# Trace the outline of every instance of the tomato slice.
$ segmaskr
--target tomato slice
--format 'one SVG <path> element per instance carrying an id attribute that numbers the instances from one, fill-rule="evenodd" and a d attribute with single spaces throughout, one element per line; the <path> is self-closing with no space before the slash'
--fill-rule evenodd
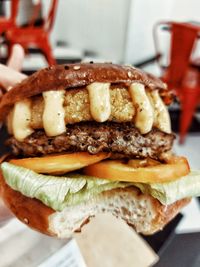
<path id="1" fill-rule="evenodd" d="M 79 152 L 75 153 L 58 155 L 52 155 L 41 157 L 28 158 L 20 159 L 13 159 L 9 161 L 10 163 L 30 169 L 38 173 L 42 173 L 61 174 L 80 169 L 91 164 L 93 164 L 102 160 L 109 157 L 110 153 L 101 153 L 94 155 L 92 155 L 86 152 Z"/>
<path id="2" fill-rule="evenodd" d="M 150 158 L 145 158 L 147 159 L 132 159 L 128 161 L 128 165 L 135 168 L 143 167 L 152 166 L 158 165 L 162 164 L 160 162 Z"/>
<path id="3" fill-rule="evenodd" d="M 189 173 L 190 169 L 187 159 L 183 157 L 172 157 L 167 163 L 159 164 L 153 166 L 141 167 L 132 167 L 131 165 L 123 163 L 123 161 L 107 160 L 88 166 L 84 169 L 84 173 L 88 175 L 95 176 L 101 178 L 113 180 L 118 181 L 135 182 L 146 183 L 156 183 L 169 182 L 177 179 Z"/>

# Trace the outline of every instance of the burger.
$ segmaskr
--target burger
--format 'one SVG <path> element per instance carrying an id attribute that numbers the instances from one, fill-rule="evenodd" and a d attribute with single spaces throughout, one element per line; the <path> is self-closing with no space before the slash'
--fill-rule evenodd
<path id="1" fill-rule="evenodd" d="M 190 200 L 192 196 L 200 195 L 200 177 L 198 172 L 191 172 L 186 158 L 175 156 L 172 151 L 173 142 L 175 137 L 171 130 L 169 114 L 165 104 L 169 99 L 166 86 L 162 81 L 131 66 L 124 66 L 107 63 L 85 63 L 53 66 L 40 70 L 18 84 L 3 96 L 0 105 L 0 121 L 4 121 L 7 125 L 9 136 L 5 143 L 10 147 L 10 154 L 2 159 L 1 166 L 1 188 L 3 200 L 17 218 L 32 228 L 49 235 L 55 235 L 61 238 L 71 236 L 73 232 L 80 231 L 82 226 L 98 213 L 110 213 L 117 217 L 121 217 L 138 232 L 149 235 L 163 228 Z"/>

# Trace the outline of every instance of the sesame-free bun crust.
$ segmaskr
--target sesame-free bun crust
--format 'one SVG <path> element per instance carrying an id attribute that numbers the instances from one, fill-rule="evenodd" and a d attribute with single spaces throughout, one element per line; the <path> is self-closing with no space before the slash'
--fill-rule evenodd
<path id="1" fill-rule="evenodd" d="M 1 174 L 0 176 L 2 196 L 5 203 L 16 216 L 20 220 L 32 228 L 45 234 L 56 236 L 60 238 L 64 238 L 72 236 L 74 232 L 80 231 L 83 225 L 89 221 L 89 219 L 99 213 L 110 213 L 117 217 L 121 217 L 138 232 L 148 235 L 152 234 L 161 229 L 174 217 L 178 214 L 182 207 L 189 203 L 190 199 L 183 199 L 167 206 L 162 205 L 159 201 L 148 195 L 144 195 L 137 189 L 133 187 L 122 189 L 114 189 L 109 191 L 105 191 L 89 201 L 80 204 L 72 207 L 66 207 L 62 212 L 55 211 L 36 199 L 31 199 L 12 189 L 6 184 Z"/>
<path id="2" fill-rule="evenodd" d="M 35 73 L 12 88 L 9 92 L 4 95 L 0 104 L 0 122 L 4 119 L 9 111 L 10 107 L 16 102 L 26 98 L 40 94 L 45 91 L 54 90 L 60 90 L 64 89 L 77 88 L 86 86 L 91 83 L 96 82 L 101 82 L 105 83 L 117 84 L 121 83 L 127 86 L 134 81 L 138 82 L 143 84 L 151 90 L 157 89 L 161 90 L 166 89 L 165 84 L 159 79 L 138 69 L 134 68 L 130 66 L 123 66 L 114 64 L 104 63 L 97 63 L 93 64 L 89 63 L 78 63 L 76 64 L 72 64 L 52 66 L 41 70 Z"/>

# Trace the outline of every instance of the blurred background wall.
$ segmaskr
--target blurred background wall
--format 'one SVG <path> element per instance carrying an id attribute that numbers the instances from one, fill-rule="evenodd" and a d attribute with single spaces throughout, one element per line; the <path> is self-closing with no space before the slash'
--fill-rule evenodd
<path id="1" fill-rule="evenodd" d="M 159 0 L 94 0 L 59 0 L 58 10 L 54 28 L 51 37 L 54 47 L 57 41 L 62 41 L 67 44 L 76 48 L 89 50 L 97 54 L 101 57 L 107 60 L 111 60 L 129 62 L 138 62 L 154 54 L 154 50 L 152 34 L 153 25 L 159 20 L 169 20 L 174 19 L 182 21 L 190 21 L 199 20 L 199 0 L 167 0 L 163 1 Z M 45 9 L 48 6 L 49 0 L 43 1 Z"/>
<path id="2" fill-rule="evenodd" d="M 129 11 L 131 0 L 65 0 L 60 0 L 59 2 L 57 15 L 52 37 L 53 43 L 57 40 L 62 40 L 67 44 L 76 48 L 85 49 L 98 54 L 102 57 L 111 60 L 122 60 L 125 56 L 126 39 L 127 33 L 127 28 L 129 17 Z"/>
<path id="3" fill-rule="evenodd" d="M 154 0 L 147 1 L 143 0 L 131 0 L 131 11 L 129 21 L 129 26 L 128 33 L 126 50 L 125 55 L 125 61 L 137 62 L 142 60 L 149 56 L 155 52 L 154 47 L 152 35 L 152 31 L 153 27 L 157 21 L 164 20 L 189 21 L 199 21 L 200 19 L 199 13 L 200 1 L 198 0 L 164 0 L 166 1 Z"/>
<path id="4" fill-rule="evenodd" d="M 152 34 L 153 27 L 157 21 L 164 20 L 189 21 L 200 21 L 199 16 L 200 4 L 200 0 L 108 0 L 59 0 L 57 13 L 51 37 L 51 42 L 53 46 L 55 55 L 57 55 L 56 47 L 60 44 L 64 46 L 83 51 L 87 54 L 103 60 L 117 62 L 122 62 L 135 64 L 155 55 L 155 51 Z M 18 20 L 19 24 L 24 24 L 31 11 L 30 1 L 37 2 L 37 0 L 20 0 L 21 4 Z M 52 0 L 42 0 L 43 8 L 42 13 L 47 15 L 48 7 Z M 165 48 L 167 44 L 167 38 L 164 42 Z M 10 1 L 3 2 L 8 6 Z M 67 54 L 62 56 L 67 58 Z"/>

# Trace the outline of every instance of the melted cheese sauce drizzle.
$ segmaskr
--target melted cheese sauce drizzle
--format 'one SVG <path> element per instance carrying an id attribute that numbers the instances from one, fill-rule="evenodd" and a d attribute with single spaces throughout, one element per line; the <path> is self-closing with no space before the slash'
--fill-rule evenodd
<path id="1" fill-rule="evenodd" d="M 43 126 L 45 131 L 48 136 L 56 136 L 65 132 L 66 131 L 65 122 L 65 111 L 63 106 L 65 90 L 59 90 L 57 91 L 48 91 L 43 93 L 44 103 L 43 122 Z"/>
<path id="2" fill-rule="evenodd" d="M 159 91 L 155 90 L 147 93 L 143 84 L 137 83 L 132 83 L 129 88 L 129 90 L 136 113 L 134 120 L 135 126 L 140 130 L 141 134 L 147 134 L 152 128 L 154 126 L 166 133 L 171 133 L 171 125 L 168 111 L 165 105 L 159 95 Z M 65 94 L 65 90 L 61 90 L 55 91 L 53 90 L 43 93 L 44 103 L 44 110 L 42 118 L 43 122 L 43 126 L 47 136 L 56 136 L 65 132 L 66 131 L 65 120 L 65 110 L 63 106 Z M 7 124 L 9 133 L 14 135 L 14 136 L 18 141 L 22 141 L 34 131 L 30 126 L 31 114 L 31 99 L 26 99 L 15 104 L 13 109 L 9 114 L 7 118 Z M 93 119 L 99 122 L 104 122 L 108 120 L 111 114 L 110 91 L 110 83 L 100 83 L 96 82 L 87 86 L 90 103 L 90 111 Z"/>
<path id="3" fill-rule="evenodd" d="M 11 131 L 13 131 L 14 136 L 18 141 L 22 141 L 28 136 L 32 133 L 33 133 L 33 129 L 30 128 L 29 123 L 30 125 L 31 115 L 31 102 L 29 99 L 25 99 L 25 100 L 18 102 L 14 105 L 14 107 L 12 117 L 12 125 L 10 128 Z"/>
<path id="4" fill-rule="evenodd" d="M 133 104 L 136 108 L 135 125 L 140 131 L 143 134 L 145 134 L 151 131 L 153 125 L 154 119 L 154 114 L 153 109 L 151 105 L 150 101 L 146 93 L 144 85 L 139 83 L 132 83 L 129 88 L 129 89 L 133 103 Z"/>
<path id="5" fill-rule="evenodd" d="M 154 121 L 153 125 L 164 132 L 169 133 L 171 133 L 171 123 L 169 113 L 159 94 L 158 90 L 157 90 L 150 92 L 149 95 L 153 104 L 154 110 Z"/>
<path id="6" fill-rule="evenodd" d="M 87 86 L 88 94 L 89 92 L 90 107 L 90 111 L 93 118 L 98 122 L 105 122 L 109 118 L 111 113 L 110 96 L 109 87 L 110 89 L 110 83 L 100 83 L 96 82 Z"/>

